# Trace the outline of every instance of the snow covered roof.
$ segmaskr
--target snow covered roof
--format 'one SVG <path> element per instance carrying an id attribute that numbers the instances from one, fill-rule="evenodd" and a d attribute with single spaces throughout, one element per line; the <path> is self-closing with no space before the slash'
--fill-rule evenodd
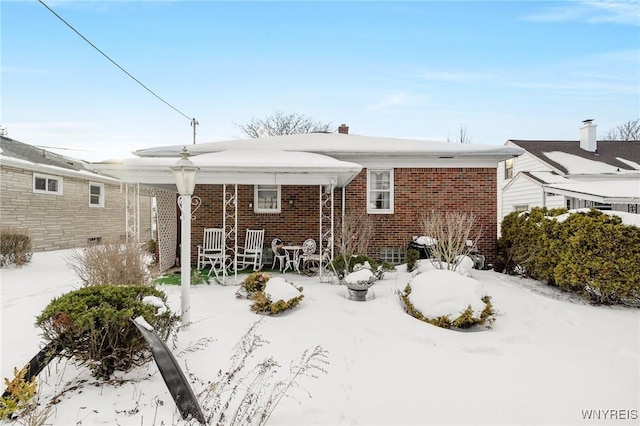
<path id="1" fill-rule="evenodd" d="M 562 195 L 603 203 L 612 203 L 633 204 L 640 203 L 640 179 L 619 179 L 608 181 L 578 181 L 567 178 L 567 182 L 550 183 L 543 185 L 546 191 Z"/>
<path id="2" fill-rule="evenodd" d="M 32 146 L 0 135 L 0 164 L 36 172 L 61 176 L 65 176 L 106 183 L 119 183 L 117 179 L 92 172 L 87 166 L 89 165 L 81 160 L 60 155 L 44 149 Z"/>
<path id="3" fill-rule="evenodd" d="M 225 150 L 262 151 L 274 150 L 279 151 L 301 151 L 321 154 L 343 159 L 348 158 L 361 158 L 365 156 L 416 156 L 442 158 L 461 157 L 491 157 L 498 161 L 520 155 L 524 152 L 516 147 L 489 145 L 464 144 L 419 140 L 381 137 L 373 137 L 350 134 L 332 133 L 310 133 L 262 138 L 239 139 L 198 144 L 189 146 L 189 151 L 195 154 L 225 151 Z M 182 149 L 182 145 L 154 147 L 135 151 L 134 154 L 141 157 L 177 157 Z"/>
<path id="4" fill-rule="evenodd" d="M 571 141 L 509 140 L 506 144 L 523 148 L 532 155 L 563 174 L 588 174 L 611 173 L 624 173 L 628 171 L 640 171 L 640 141 L 597 141 L 597 152 L 586 151 L 580 147 L 580 141 Z"/>
<path id="5" fill-rule="evenodd" d="M 337 187 L 345 186 L 362 170 L 362 166 L 354 163 L 342 161 L 316 153 L 268 150 L 229 150 L 190 156 L 189 159 L 200 168 L 197 177 L 197 184 L 255 184 L 328 185 L 333 178 Z M 174 185 L 175 179 L 170 168 L 176 164 L 176 158 L 130 158 L 121 160 L 92 163 L 92 167 L 101 172 L 121 179 L 126 182 L 135 182 L 158 185 Z"/>

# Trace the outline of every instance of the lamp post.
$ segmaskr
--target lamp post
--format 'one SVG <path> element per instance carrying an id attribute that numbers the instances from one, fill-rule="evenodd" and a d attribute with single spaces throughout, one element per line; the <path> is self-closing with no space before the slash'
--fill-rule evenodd
<path id="1" fill-rule="evenodd" d="M 200 169 L 194 165 L 188 158 L 189 154 L 185 146 L 182 148 L 181 157 L 171 169 L 174 175 L 178 192 L 180 195 L 178 199 L 178 205 L 181 211 L 181 309 L 182 325 L 187 327 L 190 322 L 190 290 L 191 268 L 191 197 L 194 191 L 197 172 Z"/>

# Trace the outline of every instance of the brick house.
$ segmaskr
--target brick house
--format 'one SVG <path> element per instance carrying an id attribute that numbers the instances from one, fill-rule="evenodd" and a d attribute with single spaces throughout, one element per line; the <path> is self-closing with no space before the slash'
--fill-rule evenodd
<path id="1" fill-rule="evenodd" d="M 191 159 L 200 169 L 194 194 L 201 202 L 191 223 L 192 263 L 195 263 L 196 245 L 202 242 L 203 228 L 224 226 L 226 195 L 231 184 L 238 244 L 242 246 L 245 228 L 265 229 L 265 245 L 276 237 L 285 241 L 299 244 L 307 238 L 321 239 L 327 222 L 338 223 L 343 214 L 366 211 L 377 226 L 368 255 L 375 258 L 398 263 L 404 260 L 404 252 L 412 236 L 420 235 L 420 217 L 431 210 L 469 212 L 476 216 L 484 233 L 477 246 L 491 262 L 496 252 L 497 214 L 496 173 L 498 162 L 521 155 L 521 148 L 370 137 L 348 134 L 348 126 L 342 125 L 337 133 L 317 133 L 206 143 L 188 146 Z M 173 178 L 168 167 L 174 164 L 183 145 L 150 148 L 134 152 L 140 159 L 115 163 L 93 164 L 97 169 L 127 181 L 167 187 L 172 186 Z M 318 166 L 292 172 L 288 169 L 296 165 L 307 166 L 307 157 L 296 159 L 293 154 L 315 155 L 319 160 Z"/>
<path id="2" fill-rule="evenodd" d="M 0 140 L 0 222 L 2 227 L 26 230 L 31 236 L 33 251 L 43 251 L 76 248 L 120 238 L 124 240 L 127 228 L 125 188 L 119 180 L 89 171 L 85 162 L 64 156 L 2 136 Z M 151 197 L 142 197 L 140 201 L 141 218 L 139 223 L 140 237 L 143 241 L 151 238 Z"/>

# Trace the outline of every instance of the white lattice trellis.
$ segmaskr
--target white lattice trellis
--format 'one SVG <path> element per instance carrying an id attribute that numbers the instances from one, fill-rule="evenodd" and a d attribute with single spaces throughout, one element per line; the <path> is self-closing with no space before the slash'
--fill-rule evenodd
<path id="1" fill-rule="evenodd" d="M 177 237 L 177 223 L 176 200 L 176 195 L 173 191 L 156 190 L 155 194 L 157 206 L 157 232 L 159 257 L 158 262 L 160 270 L 164 271 L 174 266 L 176 259 Z"/>

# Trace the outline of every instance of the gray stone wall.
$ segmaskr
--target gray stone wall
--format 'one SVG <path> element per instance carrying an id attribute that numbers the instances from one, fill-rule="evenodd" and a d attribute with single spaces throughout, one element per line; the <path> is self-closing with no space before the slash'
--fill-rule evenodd
<path id="1" fill-rule="evenodd" d="M 32 239 L 34 251 L 43 251 L 83 247 L 88 244 L 89 239 L 98 238 L 103 242 L 125 240 L 125 193 L 121 189 L 119 184 L 104 184 L 105 194 L 104 207 L 89 207 L 89 180 L 63 176 L 63 195 L 33 193 L 33 171 L 4 166 L 0 168 L 0 222 L 3 227 L 11 227 L 27 230 Z M 141 210 L 140 228 L 141 240 L 145 241 L 150 238 L 151 218 L 150 208 L 151 202 L 149 197 L 141 197 Z"/>

